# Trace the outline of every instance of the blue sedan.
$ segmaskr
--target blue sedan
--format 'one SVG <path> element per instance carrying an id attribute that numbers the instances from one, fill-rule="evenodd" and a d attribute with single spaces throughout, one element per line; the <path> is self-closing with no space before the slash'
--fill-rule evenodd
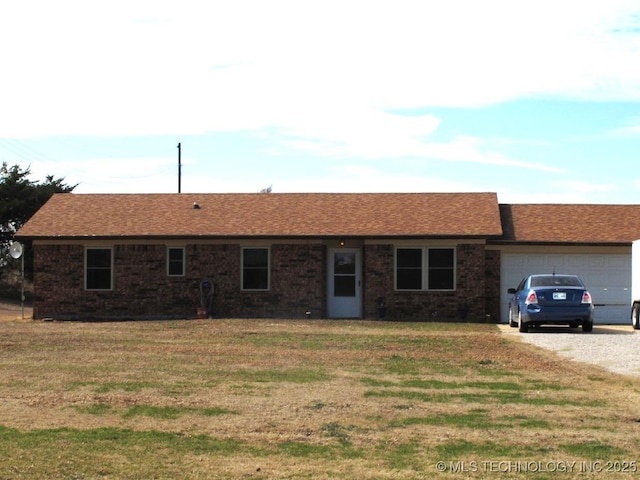
<path id="1" fill-rule="evenodd" d="M 594 308 L 591 296 L 581 279 L 575 275 L 542 274 L 540 275 L 531 275 L 523 279 L 517 287 L 508 289 L 508 293 L 512 295 L 509 304 L 509 322 L 512 327 L 518 326 L 521 332 L 527 332 L 529 327 L 546 324 L 561 325 L 567 325 L 573 328 L 581 326 L 584 332 L 591 332 L 593 328 L 593 320 Z"/>

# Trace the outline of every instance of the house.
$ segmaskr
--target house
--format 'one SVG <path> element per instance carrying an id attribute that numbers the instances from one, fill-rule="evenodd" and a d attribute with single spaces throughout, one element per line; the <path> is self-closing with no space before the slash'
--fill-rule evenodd
<path id="1" fill-rule="evenodd" d="M 34 254 L 34 318 L 192 318 L 203 304 L 203 285 L 214 284 L 212 315 L 224 317 L 351 318 L 414 320 L 441 320 L 506 321 L 506 290 L 532 270 L 582 273 L 596 301 L 596 323 L 627 323 L 630 288 L 631 243 L 640 236 L 640 222 L 626 223 L 630 217 L 640 221 L 640 205 L 499 205 L 496 193 L 336 194 L 259 194 L 55 194 L 17 234 L 18 238 L 32 241 Z"/>

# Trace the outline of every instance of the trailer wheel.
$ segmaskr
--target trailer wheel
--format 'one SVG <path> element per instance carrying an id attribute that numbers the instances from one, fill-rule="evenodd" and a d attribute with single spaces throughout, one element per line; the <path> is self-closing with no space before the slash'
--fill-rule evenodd
<path id="1" fill-rule="evenodd" d="M 632 309 L 631 318 L 632 316 L 632 324 L 634 329 L 640 329 L 640 304 L 638 303 L 634 303 Z"/>

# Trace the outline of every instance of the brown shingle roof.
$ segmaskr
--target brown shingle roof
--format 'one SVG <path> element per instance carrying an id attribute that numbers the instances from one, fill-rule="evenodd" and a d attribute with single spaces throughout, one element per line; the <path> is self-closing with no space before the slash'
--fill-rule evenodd
<path id="1" fill-rule="evenodd" d="M 504 233 L 502 240 L 510 242 L 529 243 L 630 243 L 640 238 L 640 205 L 567 204 L 501 204 L 500 208 Z"/>
<path id="2" fill-rule="evenodd" d="M 224 236 L 289 237 L 353 236 L 369 237 L 390 236 L 456 236 L 485 238 L 502 234 L 499 210 L 496 194 L 490 193 L 356 194 L 273 193 L 269 194 L 56 194 L 20 230 L 17 236 L 25 238 L 174 237 L 220 237 Z M 193 209 L 194 202 L 200 205 L 199 209 Z"/>

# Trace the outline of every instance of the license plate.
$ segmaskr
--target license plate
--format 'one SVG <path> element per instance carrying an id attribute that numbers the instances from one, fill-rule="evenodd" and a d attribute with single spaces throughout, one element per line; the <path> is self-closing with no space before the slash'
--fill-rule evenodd
<path id="1" fill-rule="evenodd" d="M 553 292 L 553 300 L 566 300 L 566 292 Z"/>

